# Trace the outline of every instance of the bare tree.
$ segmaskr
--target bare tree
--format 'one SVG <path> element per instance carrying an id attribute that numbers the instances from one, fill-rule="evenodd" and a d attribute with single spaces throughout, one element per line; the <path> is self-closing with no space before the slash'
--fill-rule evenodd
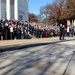
<path id="1" fill-rule="evenodd" d="M 43 9 L 40 9 L 40 12 L 43 13 L 41 14 L 45 16 L 47 21 L 50 23 L 56 23 L 58 21 L 62 20 L 66 19 L 64 20 L 68 19 L 73 18 L 74 15 L 75 17 L 75 0 L 53 0 L 55 1 L 51 4 L 48 4 L 41 8 Z"/>

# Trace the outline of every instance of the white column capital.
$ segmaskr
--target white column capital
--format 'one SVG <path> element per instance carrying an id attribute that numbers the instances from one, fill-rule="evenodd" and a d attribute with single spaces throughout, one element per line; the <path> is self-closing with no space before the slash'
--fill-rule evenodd
<path id="1" fill-rule="evenodd" d="M 6 17 L 8 21 L 10 18 L 10 0 L 6 0 Z"/>

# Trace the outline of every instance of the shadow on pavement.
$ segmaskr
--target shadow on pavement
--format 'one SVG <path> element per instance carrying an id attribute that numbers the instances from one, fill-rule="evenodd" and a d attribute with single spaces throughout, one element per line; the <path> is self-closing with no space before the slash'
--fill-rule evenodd
<path id="1" fill-rule="evenodd" d="M 37 43 L 37 44 L 29 44 L 29 45 L 17 46 L 17 47 L 9 47 L 9 48 L 0 49 L 0 52 L 5 52 L 5 51 L 21 50 L 21 49 L 31 48 L 32 47 L 42 46 L 42 45 L 50 45 L 50 46 L 47 46 L 43 48 L 47 50 L 42 53 L 40 53 L 40 52 L 42 49 L 31 52 L 30 52 L 28 54 L 27 53 L 26 54 L 24 52 L 22 54 L 18 55 L 16 54 L 14 55 L 14 53 L 10 55 L 8 55 L 4 57 L 4 60 L 3 61 L 2 60 L 0 64 L 2 64 L 0 65 L 0 69 L 1 71 L 5 70 L 5 72 L 0 75 L 62 75 L 62 74 L 57 74 L 54 72 L 53 74 L 50 73 L 50 71 L 49 71 L 49 74 L 46 74 L 46 73 L 50 68 L 53 67 L 54 64 L 57 62 L 58 59 L 60 59 L 60 57 L 63 53 L 67 52 L 68 49 L 67 50 L 65 50 L 66 49 L 66 47 L 64 48 L 64 46 L 61 45 L 58 47 L 57 46 L 55 46 L 55 44 L 60 43 L 60 42 L 67 42 L 67 41 L 72 41 L 75 40 L 75 39 L 71 39 L 71 40 L 61 40 L 61 41 L 56 41 L 56 42 L 49 42 L 49 43 Z M 63 64 L 66 63 L 67 61 L 69 61 L 68 57 L 69 58 L 69 56 L 71 56 L 71 55 L 67 56 L 67 58 L 65 60 L 63 60 L 63 62 L 60 62 L 60 64 L 54 68 L 54 70 L 59 70 Z M 50 61 L 50 58 L 55 55 L 56 58 L 53 61 Z M 52 54 L 54 52 L 56 53 L 57 50 L 59 50 L 59 52 L 56 55 L 55 54 L 54 55 Z M 64 48 L 63 50 L 58 49 L 60 48 L 60 46 L 61 46 L 61 48 Z M 54 44 L 54 45 L 50 45 L 50 44 Z M 19 51 L 15 52 L 18 53 Z M 46 57 L 48 60 L 46 60 Z M 57 50 L 55 50 L 57 48 Z M 3 64 L 5 64 L 4 66 Z M 1 65 L 3 65 L 2 67 Z M 0 58 L 1 59 L 2 57 Z M 52 48 L 54 48 L 52 49 Z M 14 56 L 12 57 L 12 56 Z M 11 58 L 9 59 L 9 58 Z M 51 47 L 50 46 L 51 46 Z M 10 60 L 10 61 L 9 60 Z M 8 61 L 8 62 L 7 62 Z M 54 73 L 55 73 L 55 74 Z M 67 74 L 66 75 L 67 75 Z"/>
<path id="2" fill-rule="evenodd" d="M 23 49 L 34 47 L 46 45 L 51 44 L 57 44 L 61 42 L 66 42 L 75 40 L 75 39 L 71 39 L 69 40 L 64 40 L 52 42 L 41 43 L 31 44 L 19 46 L 18 45 L 16 46 L 4 48 L 0 48 L 0 52 L 10 51 Z"/>

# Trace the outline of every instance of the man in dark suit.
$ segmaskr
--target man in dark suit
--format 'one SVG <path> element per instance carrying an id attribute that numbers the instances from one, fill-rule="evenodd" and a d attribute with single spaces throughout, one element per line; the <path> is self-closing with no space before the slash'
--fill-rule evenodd
<path id="1" fill-rule="evenodd" d="M 64 41 L 65 29 L 65 25 L 60 24 L 60 35 L 59 39 L 62 40 L 63 39 Z"/>
<path id="2" fill-rule="evenodd" d="M 63 25 L 62 30 L 62 37 L 64 41 L 65 31 L 65 25 Z"/>
<path id="3" fill-rule="evenodd" d="M 61 40 L 62 39 L 63 27 L 61 23 L 59 29 L 60 29 L 60 33 L 59 40 Z"/>

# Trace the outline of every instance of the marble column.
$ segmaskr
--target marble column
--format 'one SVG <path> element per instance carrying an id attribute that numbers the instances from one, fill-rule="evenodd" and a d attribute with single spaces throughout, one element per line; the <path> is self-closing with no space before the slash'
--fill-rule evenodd
<path id="1" fill-rule="evenodd" d="M 14 19 L 17 20 L 18 20 L 18 0 L 14 0 Z"/>
<path id="2" fill-rule="evenodd" d="M 0 20 L 1 18 L 1 0 L 0 1 Z"/>
<path id="3" fill-rule="evenodd" d="M 9 20 L 10 20 L 11 16 L 10 18 L 10 0 L 6 0 L 6 19 Z"/>

